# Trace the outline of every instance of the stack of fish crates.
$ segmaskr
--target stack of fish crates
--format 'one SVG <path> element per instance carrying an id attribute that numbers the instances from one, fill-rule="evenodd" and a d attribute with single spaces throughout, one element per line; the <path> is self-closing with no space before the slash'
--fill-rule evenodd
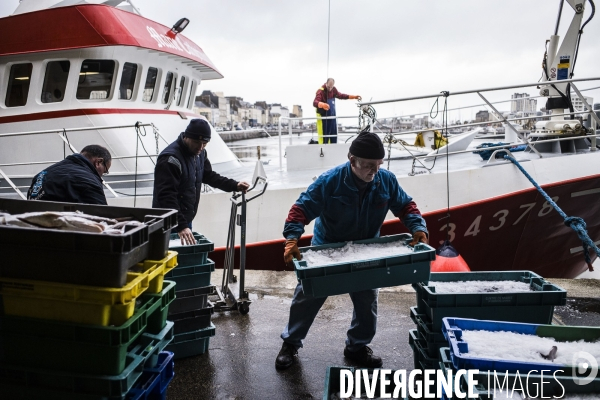
<path id="1" fill-rule="evenodd" d="M 169 210 L 98 206 L 40 201 L 36 202 L 6 199 L 0 199 L 0 209 L 16 220 L 18 215 L 55 219 L 81 212 L 92 218 L 118 219 L 138 221 L 118 233 L 108 234 L 83 231 L 46 229 L 28 224 L 22 226 L 0 225 L 0 249 L 4 257 L 0 270 L 0 397 L 10 399 L 159 399 L 165 397 L 167 387 L 173 376 L 173 355 L 163 350 L 174 336 L 173 324 L 166 321 L 169 305 L 175 297 L 175 283 L 164 280 L 164 276 L 177 265 L 177 253 L 167 251 L 171 227 L 177 224 L 176 210 Z"/>
<path id="2" fill-rule="evenodd" d="M 4 315 L 0 317 L 0 340 L 2 351 L 0 362 L 0 391 L 9 398 L 58 398 L 63 399 L 124 398 L 136 387 L 138 379 L 144 374 L 150 374 L 163 365 L 168 354 L 162 352 L 173 337 L 173 324 L 166 321 L 168 307 L 175 297 L 175 283 L 163 280 L 165 273 L 175 267 L 177 260 L 176 252 L 169 252 L 165 259 L 154 261 L 146 260 L 129 270 L 124 287 L 103 287 L 9 278 L 0 278 L 0 289 Z M 152 387 L 157 393 L 164 392 L 169 382 L 163 378 L 163 385 Z"/>
<path id="3" fill-rule="evenodd" d="M 174 323 L 174 339 L 167 349 L 175 354 L 175 359 L 203 354 L 208 350 L 210 338 L 215 335 L 215 326 L 210 322 L 214 309 L 213 305 L 207 298 L 214 292 L 214 288 L 211 284 L 211 275 L 215 268 L 215 263 L 208 257 L 208 253 L 214 250 L 214 243 L 199 233 L 193 232 L 196 244 L 183 246 L 177 234 L 171 234 L 169 249 L 178 252 L 178 267 L 166 274 L 167 278 L 177 283 L 176 298 L 169 310 L 168 319 Z"/>
<path id="4" fill-rule="evenodd" d="M 445 372 L 451 371 L 454 378 L 458 370 L 479 370 L 473 377 L 475 382 L 471 382 L 473 395 L 469 397 L 469 386 L 468 375 L 460 375 L 460 382 L 452 381 L 452 387 L 460 389 L 461 395 L 454 392 L 444 393 L 443 399 L 455 399 L 459 398 L 488 400 L 500 398 L 513 399 L 522 399 L 521 393 L 530 398 L 596 399 L 600 397 L 600 379 L 593 372 L 592 364 L 580 371 L 581 363 L 591 360 L 578 356 L 584 348 L 597 354 L 600 337 L 600 327 L 580 327 L 504 322 L 455 318 L 443 318 L 443 331 L 449 345 L 440 349 L 440 367 Z M 509 334 L 514 334 L 516 343 L 502 343 L 498 341 L 488 356 L 482 353 L 481 345 L 476 346 L 468 341 L 468 330 L 476 334 L 484 334 L 488 337 L 498 334 L 507 342 Z M 536 358 L 531 357 L 534 348 L 540 345 L 531 343 L 540 343 L 547 346 L 552 342 L 558 349 L 553 359 Z M 499 358 L 490 354 L 507 352 L 504 358 Z M 519 360 L 517 355 L 508 352 L 516 352 L 529 361 Z M 470 350 L 479 352 L 470 355 Z"/>
<path id="5" fill-rule="evenodd" d="M 449 345 L 442 331 L 444 317 L 454 317 L 530 323 L 549 324 L 553 319 L 554 306 L 566 305 L 566 291 L 561 288 L 546 281 L 540 276 L 530 271 L 509 271 L 495 272 L 443 273 L 431 273 L 428 283 L 423 282 L 412 284 L 416 292 L 417 306 L 410 308 L 410 315 L 417 328 L 409 331 L 409 343 L 413 350 L 415 369 L 439 369 L 440 357 L 440 349 Z M 471 286 L 477 282 L 489 282 L 492 286 L 488 292 L 470 292 L 466 290 L 449 293 L 436 293 L 437 282 Z M 502 282 L 506 283 L 519 282 L 524 284 L 528 291 L 517 291 L 510 288 L 504 291 L 494 288 L 492 282 Z"/>

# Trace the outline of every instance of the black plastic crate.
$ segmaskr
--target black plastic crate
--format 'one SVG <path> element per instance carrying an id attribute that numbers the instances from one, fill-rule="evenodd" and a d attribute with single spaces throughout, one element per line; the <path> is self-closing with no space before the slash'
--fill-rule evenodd
<path id="1" fill-rule="evenodd" d="M 175 299 L 171 304 L 169 308 L 169 315 L 177 314 L 189 311 L 205 308 L 208 306 L 208 296 L 212 294 L 215 290 L 214 285 L 185 290 L 177 290 Z"/>
<path id="2" fill-rule="evenodd" d="M 171 227 L 177 226 L 177 214 L 176 210 L 120 207 L 39 201 L 30 201 L 7 199 L 0 199 L 0 210 L 12 214 L 49 211 L 62 212 L 80 211 L 92 215 L 109 218 L 119 218 L 128 217 L 146 224 L 132 229 L 121 235 L 114 235 L 7 226 L 0 226 L 0 251 L 2 255 L 0 266 L 0 277 L 60 282 L 72 284 L 109 287 L 121 287 L 125 285 L 127 269 L 145 259 L 161 259 L 166 258 Z"/>
<path id="3" fill-rule="evenodd" d="M 210 326 L 212 314 L 214 313 L 214 307 L 212 303 L 208 301 L 208 307 L 191 311 L 169 315 L 169 319 L 175 323 L 174 329 L 176 334 L 191 332 L 206 328 Z"/>

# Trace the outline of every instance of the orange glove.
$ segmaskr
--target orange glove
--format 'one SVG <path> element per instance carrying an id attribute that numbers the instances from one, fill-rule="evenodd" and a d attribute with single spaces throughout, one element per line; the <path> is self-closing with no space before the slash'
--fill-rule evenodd
<path id="1" fill-rule="evenodd" d="M 414 246 L 420 242 L 427 244 L 428 244 L 428 240 L 426 232 L 418 231 L 413 234 L 413 239 L 409 244 L 410 246 Z"/>
<path id="2" fill-rule="evenodd" d="M 318 108 L 321 108 L 325 110 L 329 110 L 330 108 L 330 106 L 326 103 L 322 102 L 318 102 Z"/>
<path id="3" fill-rule="evenodd" d="M 362 100 L 362 97 L 359 95 L 349 95 L 349 99 L 355 99 Z"/>
<path id="4" fill-rule="evenodd" d="M 297 245 L 298 239 L 289 239 L 285 241 L 284 260 L 288 267 L 293 267 L 293 257 L 301 261 L 302 257 Z"/>

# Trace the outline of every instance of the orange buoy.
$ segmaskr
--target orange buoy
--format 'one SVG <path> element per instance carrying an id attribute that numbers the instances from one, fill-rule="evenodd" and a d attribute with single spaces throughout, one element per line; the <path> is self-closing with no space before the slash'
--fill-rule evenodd
<path id="1" fill-rule="evenodd" d="M 447 239 L 436 251 L 436 260 L 431 263 L 431 272 L 470 272 L 471 270 L 466 262 L 458 252 Z"/>

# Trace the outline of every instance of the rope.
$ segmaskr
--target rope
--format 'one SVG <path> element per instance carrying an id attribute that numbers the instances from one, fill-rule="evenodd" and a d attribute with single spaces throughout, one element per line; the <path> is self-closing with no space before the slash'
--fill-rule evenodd
<path id="1" fill-rule="evenodd" d="M 443 119 L 442 124 L 444 126 L 444 130 L 446 139 L 446 164 L 447 169 L 446 173 L 447 181 L 447 212 L 446 219 L 447 217 L 446 228 L 446 242 L 450 243 L 450 224 L 451 220 L 450 207 L 450 193 L 449 170 L 449 145 L 448 132 L 447 130 L 448 120 L 447 101 L 450 94 L 448 91 L 443 91 L 441 92 L 444 97 L 444 105 L 442 119 Z M 434 141 L 435 139 L 435 131 L 434 133 Z M 437 104 L 437 98 L 436 101 Z M 436 114 L 437 117 L 437 111 Z"/>
<path id="2" fill-rule="evenodd" d="M 564 224 L 574 230 L 577 234 L 582 243 L 584 257 L 590 271 L 594 270 L 592 266 L 591 259 L 588 253 L 588 249 L 591 248 L 595 252 L 598 257 L 600 257 L 600 248 L 598 248 L 589 236 L 585 221 L 579 217 L 571 217 L 566 215 L 562 210 L 538 184 L 524 169 L 517 160 L 509 156 L 504 156 L 504 158 L 512 162 L 528 179 L 545 199 L 547 203 L 553 207 L 560 215 L 564 219 Z"/>

